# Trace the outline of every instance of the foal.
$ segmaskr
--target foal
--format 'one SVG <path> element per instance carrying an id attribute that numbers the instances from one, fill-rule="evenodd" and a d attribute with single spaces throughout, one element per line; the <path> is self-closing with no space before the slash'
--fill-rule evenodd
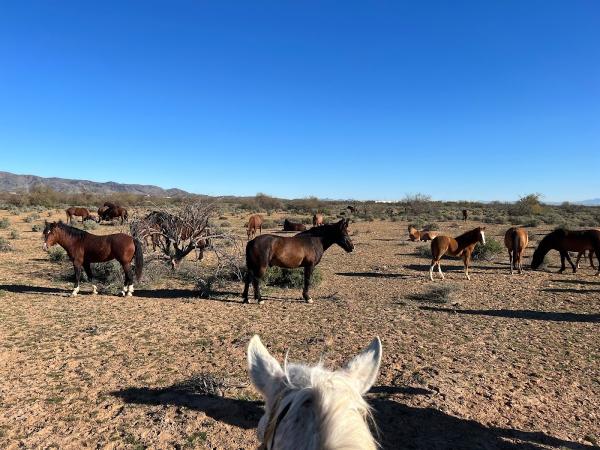
<path id="1" fill-rule="evenodd" d="M 429 272 L 431 281 L 433 281 L 433 269 L 437 264 L 439 273 L 442 279 L 444 279 L 440 264 L 440 260 L 444 254 L 448 254 L 452 256 L 462 256 L 464 264 L 466 277 L 470 281 L 470 277 L 468 272 L 471 255 L 476 244 L 480 242 L 485 246 L 485 235 L 484 233 L 485 227 L 478 227 L 455 238 L 447 236 L 438 236 L 433 239 L 431 245 L 432 261 Z"/>
<path id="2" fill-rule="evenodd" d="M 328 370 L 320 364 L 312 367 L 305 365 L 284 362 L 284 368 L 267 350 L 256 334 L 250 341 L 247 354 L 249 375 L 253 384 L 265 399 L 265 413 L 260 420 L 257 431 L 262 450 L 377 450 L 377 444 L 370 431 L 369 424 L 372 418 L 369 406 L 362 396 L 367 393 L 376 380 L 381 362 L 382 348 L 380 340 L 376 337 L 366 349 L 354 358 L 342 369 L 335 371 Z"/>
<path id="3" fill-rule="evenodd" d="M 508 251 L 510 266 L 510 273 L 513 274 L 514 267 L 518 269 L 519 274 L 522 274 L 522 259 L 524 251 L 528 244 L 528 233 L 524 228 L 518 227 L 511 227 L 506 231 L 504 239 L 505 245 Z"/>

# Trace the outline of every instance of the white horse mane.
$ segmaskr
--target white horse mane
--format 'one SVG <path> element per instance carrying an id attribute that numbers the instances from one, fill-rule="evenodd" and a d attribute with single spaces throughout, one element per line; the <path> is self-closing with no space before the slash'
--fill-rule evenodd
<path id="1" fill-rule="evenodd" d="M 312 367 L 302 364 L 287 364 L 287 357 L 283 369 L 279 364 L 268 352 L 256 335 L 251 341 L 248 350 L 249 371 L 253 383 L 265 398 L 265 415 L 261 418 L 258 429 L 258 436 L 262 443 L 262 449 L 273 450 L 303 449 L 310 450 L 322 449 L 373 450 L 377 448 L 377 444 L 369 429 L 369 423 L 373 423 L 370 407 L 362 397 L 370 388 L 376 379 L 381 358 L 381 343 L 377 337 L 368 348 L 356 357 L 345 367 L 337 371 L 328 370 L 320 363 Z"/>

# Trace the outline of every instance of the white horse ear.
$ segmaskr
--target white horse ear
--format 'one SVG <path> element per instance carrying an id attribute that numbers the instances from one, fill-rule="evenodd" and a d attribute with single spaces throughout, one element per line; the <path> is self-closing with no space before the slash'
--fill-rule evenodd
<path id="1" fill-rule="evenodd" d="M 262 343 L 258 335 L 254 335 L 249 342 L 247 354 L 249 375 L 254 386 L 264 395 L 269 398 L 275 394 L 281 386 L 284 375 L 284 373 L 279 363 L 268 351 Z"/>
<path id="2" fill-rule="evenodd" d="M 368 392 L 375 382 L 378 375 L 380 365 L 382 356 L 382 345 L 379 337 L 376 337 L 367 348 L 349 362 L 343 370 L 353 379 L 357 382 L 358 387 L 362 395 Z"/>

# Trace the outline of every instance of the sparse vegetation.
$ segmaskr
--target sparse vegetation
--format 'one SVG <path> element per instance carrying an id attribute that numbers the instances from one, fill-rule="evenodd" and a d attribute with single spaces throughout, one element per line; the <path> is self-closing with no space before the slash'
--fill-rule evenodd
<path id="1" fill-rule="evenodd" d="M 1 237 L 0 238 L 0 252 L 8 252 L 12 250 L 12 246 L 10 244 L 5 238 Z"/>
<path id="2" fill-rule="evenodd" d="M 288 269 L 277 267 L 270 267 L 267 271 L 263 279 L 265 285 L 286 288 L 303 288 L 304 278 L 304 272 L 303 268 L 292 269 Z M 322 282 L 322 274 L 317 265 L 314 270 L 310 279 L 311 287 L 316 287 Z"/>
<path id="3" fill-rule="evenodd" d="M 493 238 L 488 238 L 485 245 L 477 243 L 472 254 L 472 258 L 475 260 L 481 260 L 490 261 L 496 258 L 499 254 L 503 253 L 504 249 L 503 245 L 500 242 Z"/>
<path id="4" fill-rule="evenodd" d="M 9 235 L 10 239 L 15 240 L 19 238 L 19 234 L 17 230 L 13 229 L 11 229 Z"/>
<path id="5" fill-rule="evenodd" d="M 66 251 L 61 247 L 59 246 L 54 246 L 49 249 L 48 253 L 48 257 L 50 261 L 55 262 L 59 262 L 66 261 L 68 258 Z"/>
<path id="6" fill-rule="evenodd" d="M 5 229 L 9 228 L 10 224 L 10 222 L 8 218 L 4 217 L 5 218 L 0 219 L 0 229 Z"/>
<path id="7" fill-rule="evenodd" d="M 408 299 L 417 301 L 421 302 L 441 304 L 445 304 L 449 303 L 452 297 L 458 290 L 454 285 L 445 284 L 432 287 L 428 287 L 425 292 L 412 294 L 408 296 Z"/>

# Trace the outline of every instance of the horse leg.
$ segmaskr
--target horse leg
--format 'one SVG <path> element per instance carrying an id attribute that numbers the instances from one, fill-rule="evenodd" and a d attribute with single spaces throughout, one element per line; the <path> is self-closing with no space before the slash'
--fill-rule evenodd
<path id="1" fill-rule="evenodd" d="M 124 270 L 125 278 L 124 287 L 120 294 L 124 297 L 127 296 L 131 297 L 134 291 L 133 284 L 134 277 L 132 268 L 130 263 L 122 263 L 123 270 Z"/>
<path id="2" fill-rule="evenodd" d="M 561 267 L 558 272 L 558 273 L 562 274 L 566 268 L 565 259 L 565 252 L 561 251 L 560 253 L 561 261 Z"/>
<path id="3" fill-rule="evenodd" d="M 260 292 L 260 284 L 259 282 L 266 270 L 266 268 L 262 269 L 262 267 L 259 271 L 259 275 L 255 274 L 254 273 L 252 277 L 252 281 L 254 292 L 254 297 L 258 304 L 263 304 L 264 302 L 262 299 Z"/>
<path id="4" fill-rule="evenodd" d="M 446 279 L 445 278 L 444 274 L 442 272 L 441 267 L 440 260 L 437 261 L 438 271 L 441 276 L 442 280 Z"/>
<path id="5" fill-rule="evenodd" d="M 513 258 L 512 251 L 510 250 L 508 250 L 509 259 L 510 267 L 510 273 L 512 276 L 513 272 Z"/>
<path id="6" fill-rule="evenodd" d="M 465 271 L 466 278 L 470 281 L 471 280 L 469 274 L 469 265 L 470 253 L 465 252 L 463 255 L 463 259 Z"/>
<path id="7" fill-rule="evenodd" d="M 583 257 L 581 256 L 585 256 L 585 251 L 581 252 L 578 252 L 575 264 L 578 270 L 580 266 L 579 267 L 580 259 Z"/>
<path id="8" fill-rule="evenodd" d="M 244 284 L 245 282 L 243 293 L 242 292 L 243 303 L 249 303 L 248 297 L 249 287 L 252 277 L 251 272 L 248 268 L 244 281 Z"/>
<path id="9" fill-rule="evenodd" d="M 99 292 L 97 292 L 97 287 L 93 282 L 93 275 L 91 269 L 90 262 L 84 262 L 84 263 L 83 267 L 90 283 L 92 284 L 92 288 L 93 288 L 92 294 L 95 295 Z"/>
<path id="10" fill-rule="evenodd" d="M 75 263 L 74 261 L 75 279 L 75 283 L 74 288 L 71 294 L 72 298 L 73 297 L 77 296 L 78 293 L 80 288 L 80 282 L 82 267 L 80 263 Z"/>
<path id="11" fill-rule="evenodd" d="M 309 294 L 310 280 L 312 274 L 314 269 L 314 266 L 306 266 L 304 269 L 304 286 L 302 295 L 304 299 L 307 303 L 312 303 L 313 301 Z"/>
<path id="12" fill-rule="evenodd" d="M 432 262 L 431 262 L 429 274 L 430 274 L 430 280 L 433 281 L 434 281 L 433 274 L 433 270 L 436 264 L 436 260 L 434 259 L 432 259 Z"/>
<path id="13" fill-rule="evenodd" d="M 593 250 L 589 250 L 588 252 L 590 264 L 593 269 L 595 269 L 596 268 L 594 264 L 593 258 L 594 252 Z"/>
<path id="14" fill-rule="evenodd" d="M 573 263 L 571 259 L 568 250 L 565 254 L 567 260 L 571 266 L 574 274 L 575 273 L 577 272 L 577 266 Z"/>

